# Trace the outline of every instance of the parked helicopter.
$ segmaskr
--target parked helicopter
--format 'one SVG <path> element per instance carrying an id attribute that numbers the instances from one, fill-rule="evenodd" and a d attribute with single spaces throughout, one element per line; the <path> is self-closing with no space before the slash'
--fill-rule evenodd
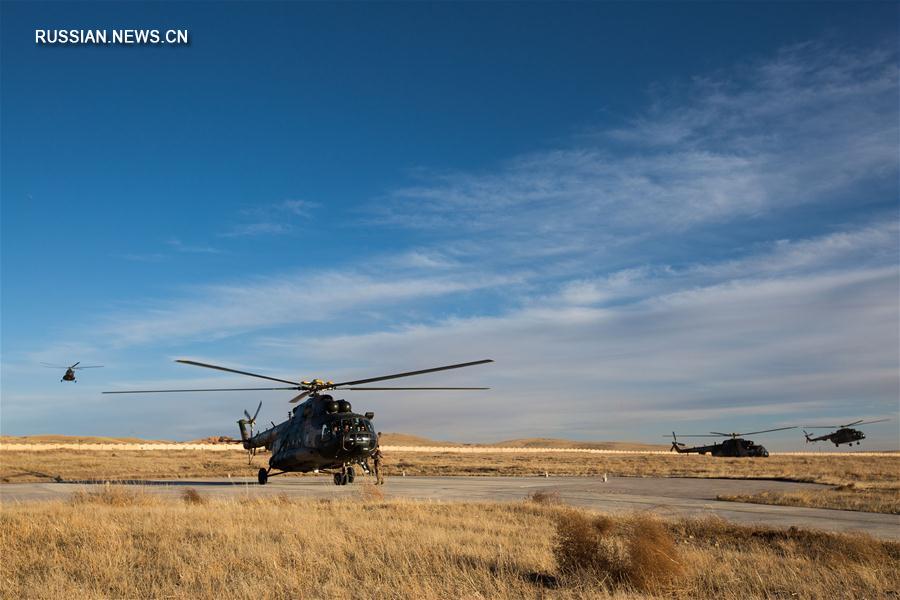
<path id="1" fill-rule="evenodd" d="M 321 392 L 336 390 L 369 391 L 402 390 L 486 390 L 486 387 L 355 387 L 359 385 L 494 362 L 489 359 L 336 383 L 319 379 L 297 382 L 195 361 L 179 359 L 175 362 L 234 373 L 289 384 L 290 387 L 110 391 L 104 394 L 215 391 L 292 390 L 301 392 L 289 401 L 293 404 L 307 398 L 290 412 L 288 420 L 254 435 L 253 427 L 262 405 L 261 401 L 253 417 L 245 410 L 245 417 L 237 421 L 243 447 L 247 450 L 251 462 L 258 448 L 264 448 L 271 451 L 268 468 L 259 468 L 257 481 L 263 486 L 269 477 L 289 472 L 319 472 L 332 473 L 335 485 L 345 485 L 354 481 L 355 473 L 354 464 L 364 467 L 379 443 L 372 422 L 374 412 L 362 414 L 353 413 L 351 404 L 343 399 L 335 400 L 332 395 Z"/>
<path id="2" fill-rule="evenodd" d="M 75 370 L 94 368 L 100 368 L 104 365 L 88 365 L 80 366 L 80 361 L 68 367 L 64 366 L 52 365 L 45 363 L 40 363 L 47 368 L 62 369 L 66 369 L 65 373 L 60 381 L 67 381 L 76 382 Z"/>
<path id="3" fill-rule="evenodd" d="M 863 432 L 852 427 L 888 421 L 890 419 L 879 419 L 870 421 L 859 420 L 855 422 L 844 425 L 832 426 L 804 426 L 804 434 L 807 442 L 830 441 L 837 447 L 841 444 L 847 444 L 852 446 L 855 441 L 858 446 L 861 440 L 866 438 Z M 817 437 L 810 437 L 810 435 L 805 429 L 818 428 L 838 429 L 836 431 Z"/>
<path id="4" fill-rule="evenodd" d="M 672 434 L 673 440 L 671 450 L 680 453 L 697 453 L 703 455 L 708 453 L 716 457 L 768 457 L 769 453 L 764 446 L 757 444 L 750 440 L 742 439 L 741 436 L 793 429 L 797 427 L 784 427 L 774 429 L 742 433 L 731 433 L 713 432 L 709 434 L 689 435 L 682 437 L 730 437 L 722 442 L 709 445 L 686 448 L 684 443 L 678 442 L 674 430 Z"/>

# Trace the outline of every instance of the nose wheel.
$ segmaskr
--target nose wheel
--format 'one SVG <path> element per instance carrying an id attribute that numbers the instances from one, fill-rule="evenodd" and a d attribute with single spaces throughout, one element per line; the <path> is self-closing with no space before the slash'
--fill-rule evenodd
<path id="1" fill-rule="evenodd" d="M 340 473 L 334 473 L 334 485 L 343 485 L 352 484 L 355 479 L 355 469 L 351 466 L 344 466 Z"/>

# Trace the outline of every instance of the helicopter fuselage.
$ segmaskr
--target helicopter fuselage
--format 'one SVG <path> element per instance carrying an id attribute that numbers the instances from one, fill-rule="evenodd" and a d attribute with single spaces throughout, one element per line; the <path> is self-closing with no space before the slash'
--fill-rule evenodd
<path id="1" fill-rule="evenodd" d="M 287 472 L 305 472 L 342 468 L 348 465 L 362 463 L 371 456 L 377 445 L 377 436 L 371 421 L 372 413 L 364 415 L 353 413 L 350 403 L 343 400 L 334 400 L 330 395 L 313 395 L 291 412 L 289 419 L 253 436 L 248 435 L 245 420 L 238 421 L 244 449 L 265 448 L 271 452 L 269 463 L 270 469 Z"/>
<path id="2" fill-rule="evenodd" d="M 731 438 L 722 442 L 708 445 L 685 448 L 680 447 L 676 444 L 673 444 L 673 448 L 679 453 L 687 453 L 710 454 L 716 457 L 768 457 L 769 453 L 764 446 L 756 444 L 752 441 L 741 438 Z"/>
<path id="3" fill-rule="evenodd" d="M 68 368 L 63 376 L 61 381 L 76 381 L 75 373 L 73 369 L 72 368 Z"/>
<path id="4" fill-rule="evenodd" d="M 828 434 L 813 438 L 807 437 L 807 441 L 811 442 L 822 441 L 830 441 L 837 446 L 844 444 L 852 444 L 860 441 L 866 438 L 865 434 L 859 430 L 851 428 L 841 428 L 836 431 Z"/>

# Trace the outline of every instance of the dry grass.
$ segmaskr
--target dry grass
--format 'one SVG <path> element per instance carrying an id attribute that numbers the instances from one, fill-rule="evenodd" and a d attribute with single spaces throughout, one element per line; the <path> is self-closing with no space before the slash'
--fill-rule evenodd
<path id="1" fill-rule="evenodd" d="M 900 488 L 879 488 L 859 489 L 852 484 L 816 491 L 771 492 L 767 491 L 754 494 L 720 495 L 717 499 L 731 501 L 775 505 L 834 509 L 891 514 L 900 514 Z"/>
<path id="2" fill-rule="evenodd" d="M 851 597 L 885 598 L 900 587 L 900 545 L 866 537 L 740 527 L 717 521 L 681 521 L 666 523 L 640 515 L 608 517 L 569 508 L 524 502 L 503 504 L 385 501 L 380 499 L 310 500 L 268 499 L 216 500 L 201 504 L 155 498 L 136 492 L 125 502 L 116 487 L 80 496 L 79 502 L 47 502 L 5 505 L 0 517 L 0 582 L 0 598 L 205 598 L 222 597 L 319 598 L 344 597 L 350 589 L 359 597 L 408 598 L 720 598 L 724 600 L 772 597 L 819 598 Z"/>

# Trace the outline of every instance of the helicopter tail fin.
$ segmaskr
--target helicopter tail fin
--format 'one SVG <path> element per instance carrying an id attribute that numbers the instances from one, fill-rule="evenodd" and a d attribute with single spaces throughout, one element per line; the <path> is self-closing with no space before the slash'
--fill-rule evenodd
<path id="1" fill-rule="evenodd" d="M 804 436 L 805 434 L 806 443 L 808 443 L 812 441 L 810 437 L 810 434 L 804 430 L 803 429 Z"/>
<path id="2" fill-rule="evenodd" d="M 677 441 L 676 435 L 673 430 L 672 435 L 673 439 L 672 444 L 670 451 L 675 451 L 678 453 L 682 453 L 681 447 L 685 445 Z"/>

